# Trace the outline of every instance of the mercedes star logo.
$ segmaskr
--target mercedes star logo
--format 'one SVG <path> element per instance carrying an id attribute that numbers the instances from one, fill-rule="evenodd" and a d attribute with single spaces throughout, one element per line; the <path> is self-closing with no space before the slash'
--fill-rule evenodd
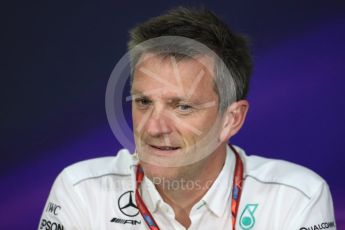
<path id="1" fill-rule="evenodd" d="M 132 195 L 135 192 L 131 191 L 127 191 L 120 196 L 118 200 L 118 206 L 121 212 L 125 215 L 129 217 L 134 217 L 138 215 L 139 213 L 139 211 L 135 204 L 134 205 Z"/>

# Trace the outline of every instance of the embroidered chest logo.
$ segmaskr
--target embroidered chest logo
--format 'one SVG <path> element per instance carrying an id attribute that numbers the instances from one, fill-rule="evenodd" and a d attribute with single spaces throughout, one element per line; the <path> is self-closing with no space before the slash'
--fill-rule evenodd
<path id="1" fill-rule="evenodd" d="M 124 193 L 118 198 L 118 208 L 121 212 L 123 214 L 127 217 L 132 217 L 130 218 L 136 217 L 139 213 L 139 209 L 138 211 L 137 207 L 134 202 L 134 191 L 128 191 Z M 122 224 L 139 225 L 141 224 L 141 220 L 126 219 L 118 218 L 120 217 L 115 217 L 110 220 L 110 222 L 115 223 Z"/>
<path id="2" fill-rule="evenodd" d="M 241 214 L 239 222 L 240 223 L 240 227 L 244 230 L 249 230 L 253 228 L 255 224 L 255 218 L 254 214 L 258 206 L 258 204 L 247 204 Z"/>
<path id="3" fill-rule="evenodd" d="M 134 192 L 132 191 L 127 191 L 120 196 L 118 200 L 118 206 L 121 212 L 125 215 L 129 217 L 134 217 L 138 215 L 139 213 L 139 211 L 133 201 L 134 197 Z"/>

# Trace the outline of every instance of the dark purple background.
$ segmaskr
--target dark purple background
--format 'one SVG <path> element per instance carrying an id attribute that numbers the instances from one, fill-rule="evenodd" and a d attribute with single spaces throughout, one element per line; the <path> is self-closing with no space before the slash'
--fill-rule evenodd
<path id="1" fill-rule="evenodd" d="M 105 88 L 112 69 L 125 52 L 129 28 L 142 21 L 163 11 L 187 1 L 102 1 L 12 1 L 0 3 L 1 43 L 1 146 L 0 229 L 36 229 L 40 215 L 55 177 L 65 166 L 80 160 L 107 155 L 114 155 L 120 147 L 107 124 L 104 102 Z M 211 1 L 188 1 L 192 5 L 205 5 L 227 21 L 234 29 L 248 35 L 252 40 L 255 66 L 249 97 L 251 106 L 247 121 L 242 131 L 234 138 L 233 143 L 242 146 L 248 153 L 284 159 L 307 166 L 317 172 L 328 181 L 333 195 L 337 219 L 338 229 L 345 229 L 345 207 L 343 169 L 345 158 L 343 154 L 345 130 L 345 99 L 344 95 L 345 73 L 345 1 L 297 0 L 274 1 L 262 0 L 233 1 L 233 3 L 215 3 Z"/>

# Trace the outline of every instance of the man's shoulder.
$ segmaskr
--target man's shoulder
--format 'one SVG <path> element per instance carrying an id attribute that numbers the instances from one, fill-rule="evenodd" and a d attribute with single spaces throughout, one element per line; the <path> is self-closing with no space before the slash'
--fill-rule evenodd
<path id="1" fill-rule="evenodd" d="M 245 176 L 250 177 L 261 183 L 268 184 L 278 184 L 284 186 L 288 186 L 298 190 L 302 193 L 309 198 L 313 197 L 321 188 L 322 186 L 326 185 L 325 180 L 313 171 L 305 167 L 288 161 L 268 158 L 253 155 L 249 156 L 246 155 L 243 150 L 239 149 L 243 158 L 245 162 Z"/>
<path id="2" fill-rule="evenodd" d="M 96 178 L 100 178 L 104 176 L 114 176 L 125 177 L 131 175 L 131 168 L 135 163 L 133 155 L 126 149 L 122 149 L 114 156 L 102 157 L 91 159 L 86 160 L 75 163 L 67 167 L 60 173 L 60 177 L 67 178 L 73 186 L 83 181 L 90 179 Z"/>

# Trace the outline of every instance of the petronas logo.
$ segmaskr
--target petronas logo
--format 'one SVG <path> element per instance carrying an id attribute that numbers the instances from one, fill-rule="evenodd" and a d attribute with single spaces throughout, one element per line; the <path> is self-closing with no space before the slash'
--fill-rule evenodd
<path id="1" fill-rule="evenodd" d="M 258 206 L 258 204 L 247 204 L 242 212 L 241 216 L 240 217 L 240 227 L 244 230 L 249 230 L 253 228 L 255 224 L 255 219 L 254 214 Z"/>

